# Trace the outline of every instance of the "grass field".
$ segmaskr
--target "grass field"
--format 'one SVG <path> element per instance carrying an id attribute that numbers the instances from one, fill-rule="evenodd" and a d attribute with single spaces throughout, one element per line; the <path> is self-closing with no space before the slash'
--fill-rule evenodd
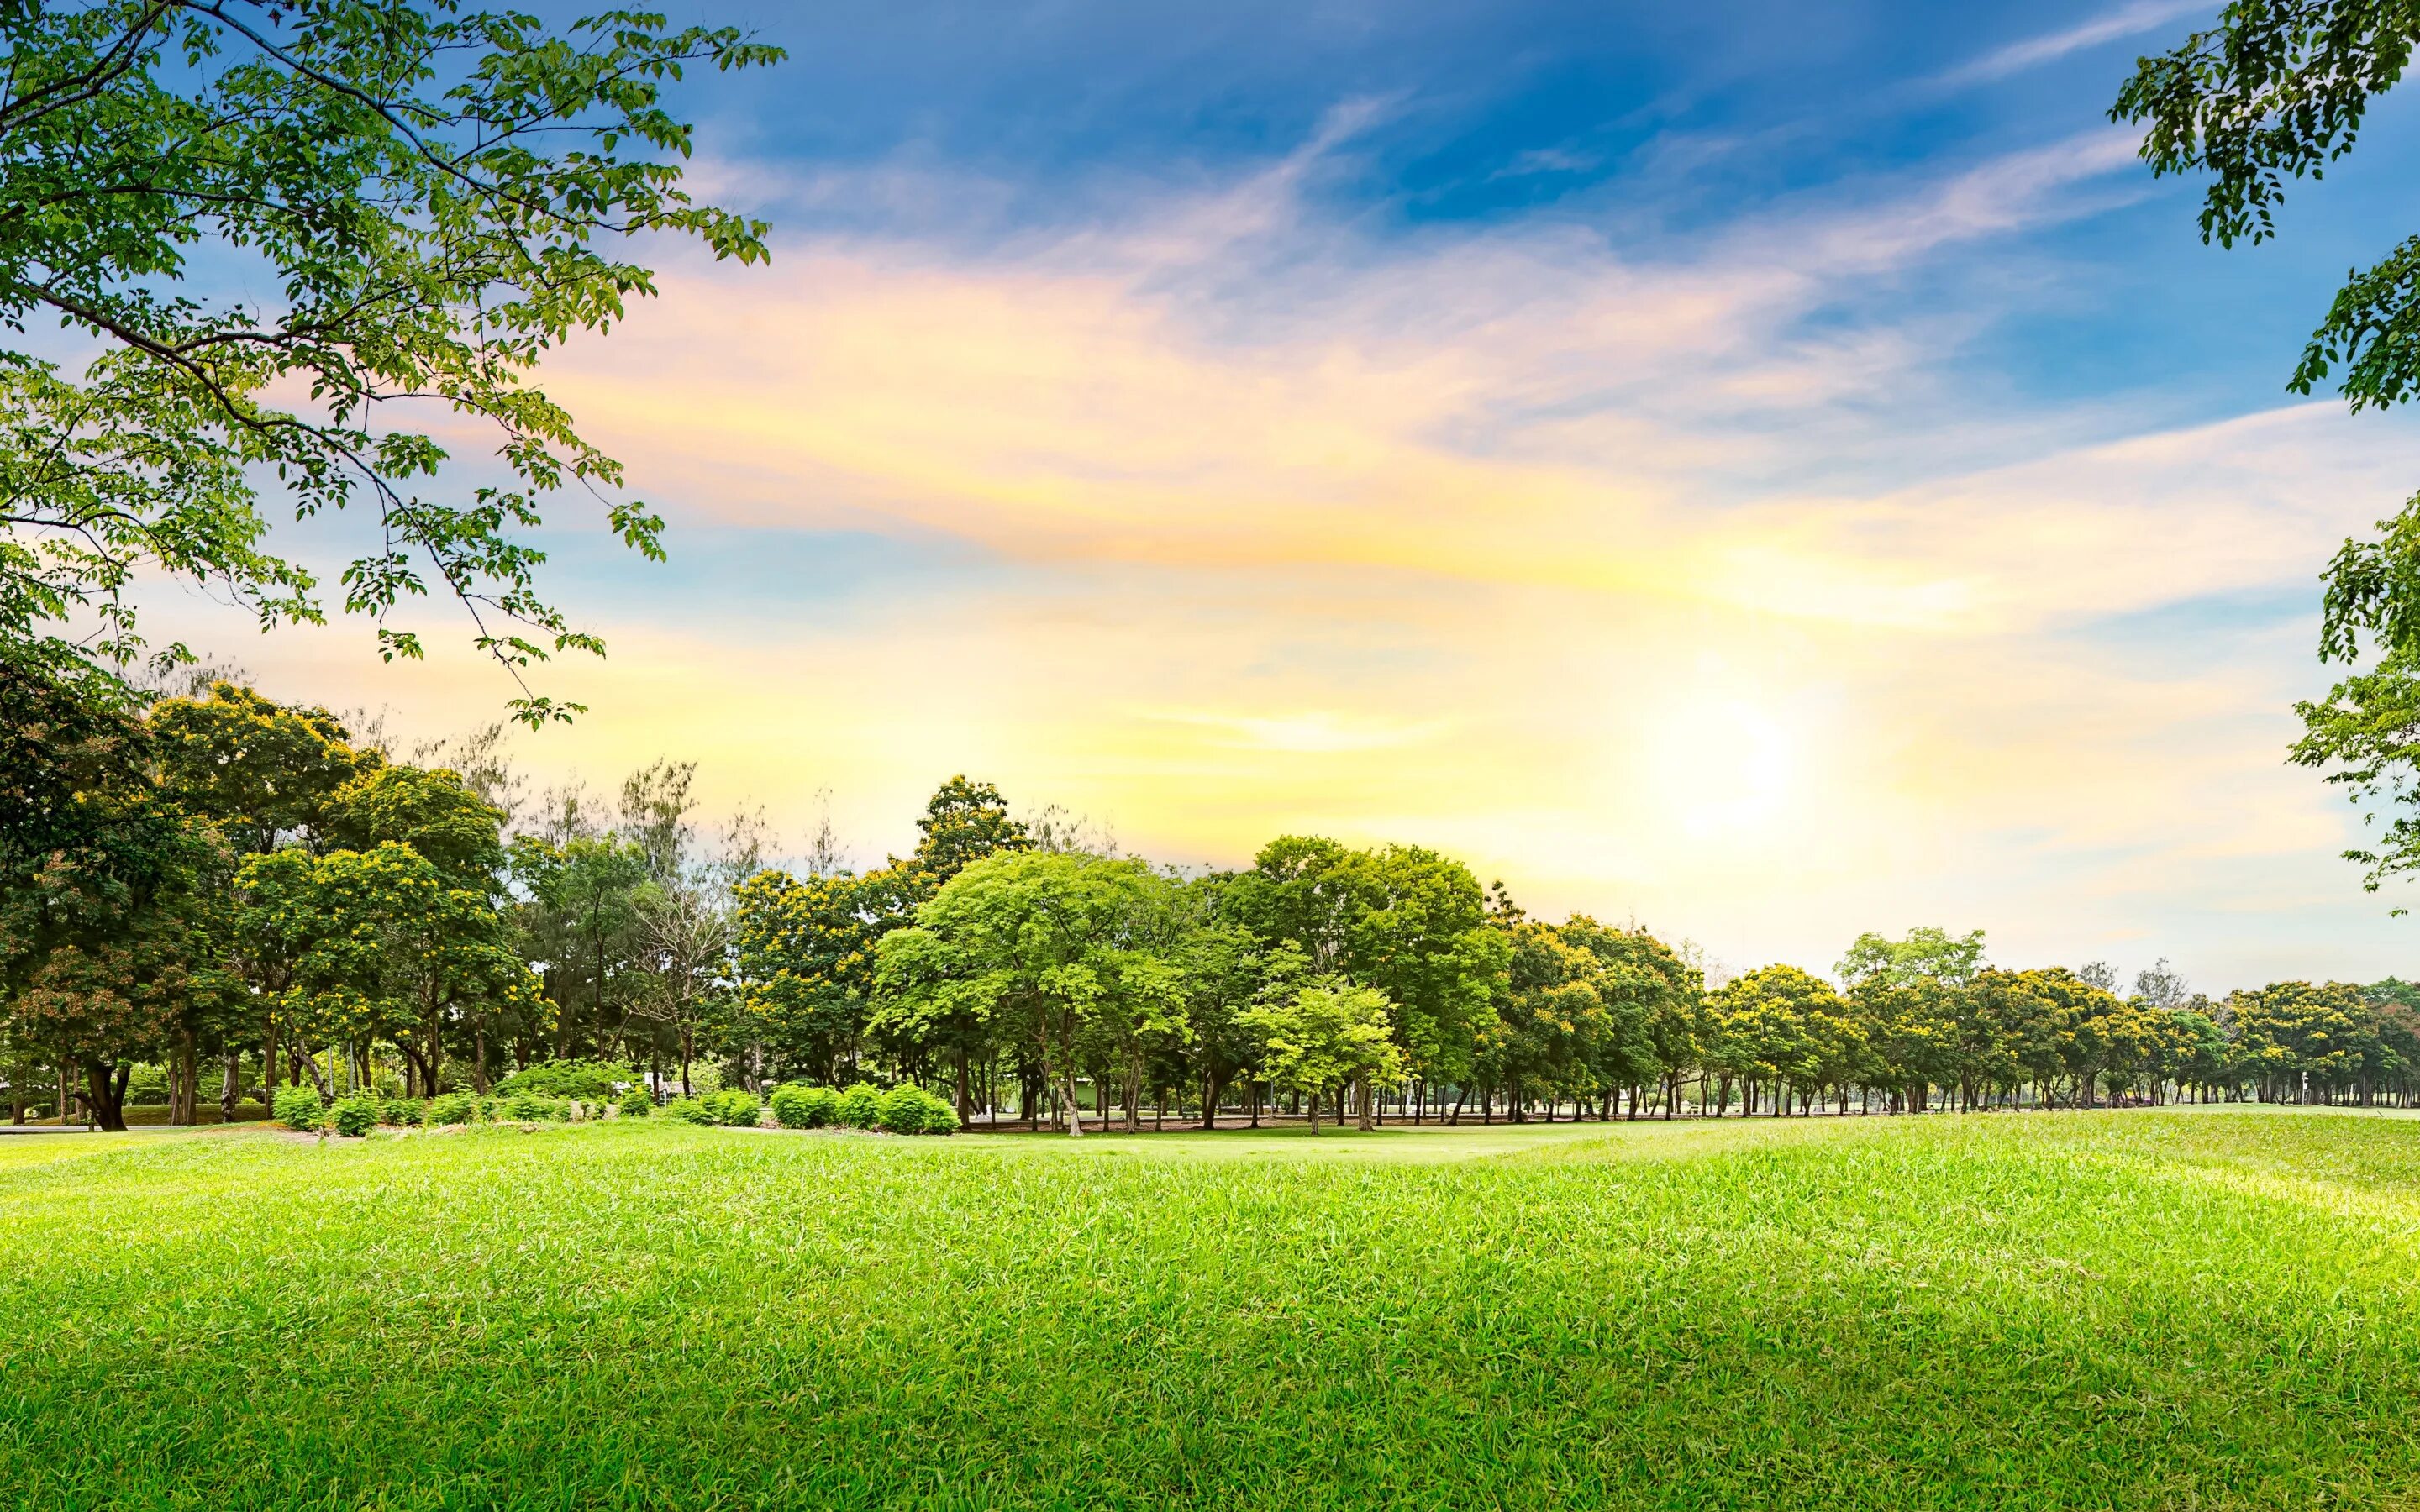
<path id="1" fill-rule="evenodd" d="M 0 1139 L 0 1503 L 29 1507 L 2409 1507 L 2420 1505 L 2420 1119 L 2193 1111 L 2070 1115 L 1110 1139 L 922 1141 L 611 1124 L 318 1145 L 257 1131 Z"/>

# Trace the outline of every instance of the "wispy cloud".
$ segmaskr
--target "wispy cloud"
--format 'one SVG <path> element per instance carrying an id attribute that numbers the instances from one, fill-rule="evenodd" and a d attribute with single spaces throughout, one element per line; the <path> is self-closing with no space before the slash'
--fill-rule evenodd
<path id="1" fill-rule="evenodd" d="M 1995 81 L 2118 39 L 2135 36 L 2189 16 L 2207 13 L 2213 8 L 2209 0 L 2134 0 L 2131 3 L 2106 11 L 2071 27 L 2029 38 L 2000 47 L 1942 75 L 1937 83 L 1952 86 Z"/>
<path id="2" fill-rule="evenodd" d="M 2294 917 L 2329 894 L 2341 820 L 2319 788 L 2279 765 L 2290 699 L 2315 680 L 2305 623 L 2225 625 L 2156 665 L 2130 659 L 2104 625 L 2112 615 L 2251 592 L 2303 592 L 2324 545 L 2390 507 L 2420 450 L 2315 405 L 2179 431 L 2126 426 L 2122 405 L 2079 413 L 1983 401 L 1961 385 L 1961 345 L 2010 311 L 2004 295 L 1926 301 L 1909 291 L 1980 248 L 1995 255 L 2105 200 L 2131 145 L 2103 131 L 1921 177 L 1835 189 L 1644 250 L 1571 218 L 1374 235 L 1317 193 L 1357 123 L 1347 115 L 1301 150 L 1223 181 L 1140 189 L 1047 225 L 952 227 L 948 193 L 897 169 L 836 200 L 902 208 L 785 239 L 770 270 L 669 269 L 662 301 L 601 346 L 568 352 L 551 386 L 675 516 L 673 576 L 644 611 L 595 605 L 613 662 L 566 671 L 558 691 L 597 708 L 574 738 L 593 771 L 659 755 L 669 740 L 776 806 L 829 784 L 870 853 L 949 771 L 977 769 L 1024 797 L 1120 814 L 1122 840 L 1172 858 L 1233 861 L 1288 827 L 1445 844 L 1534 903 L 1668 920 L 1736 962 L 1830 959 L 1857 930 L 1921 922 L 1898 911 L 1991 921 L 2002 959 L 2030 959 L 2143 928 L 2204 977 L 2296 968 L 2277 942 L 2208 921 L 2251 899 Z M 981 577 L 896 574 L 838 613 L 729 597 L 681 575 L 685 532 L 807 548 L 839 530 L 949 546 L 992 563 Z"/>

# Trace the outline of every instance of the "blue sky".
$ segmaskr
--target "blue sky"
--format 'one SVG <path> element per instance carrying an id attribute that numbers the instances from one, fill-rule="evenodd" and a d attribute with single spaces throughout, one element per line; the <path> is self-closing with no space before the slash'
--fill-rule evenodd
<path id="1" fill-rule="evenodd" d="M 2291 399 L 2282 383 L 2338 279 L 2399 239 L 2411 102 L 2381 109 L 2355 159 L 2289 198 L 2281 242 L 2221 253 L 2197 241 L 2192 184 L 2153 181 L 2103 113 L 2136 53 L 2175 41 L 2206 12 L 2143 0 L 2111 6 L 766 6 L 711 9 L 790 48 L 788 66 L 697 88 L 700 189 L 776 224 L 772 268 L 737 270 L 665 249 L 663 296 L 607 340 L 566 351 L 549 380 L 674 524 L 668 567 L 620 560 L 591 532 L 556 531 L 558 596 L 615 645 L 611 662 L 557 674 L 596 714 L 524 751 L 534 771 L 602 779 L 662 752 L 701 758 L 717 802 L 758 801 L 796 833 L 822 792 L 861 859 L 903 846 L 923 791 L 957 769 L 1109 821 L 1125 843 L 1169 859 L 1232 864 L 1287 828 L 1440 844 L 1545 910 L 1582 908 L 1697 938 L 1735 970 L 1780 958 L 1822 968 L 1857 930 L 1984 926 L 2006 962 L 2174 959 L 2202 987 L 2402 970 L 2406 934 L 2339 858 L 2353 821 L 2309 775 L 2282 767 L 2292 701 L 2326 686 L 2312 656 L 2317 570 L 2338 538 L 2392 511 L 2420 472 L 2407 423 Z M 450 730 L 489 717 L 504 690 L 459 656 L 365 680 L 358 638 L 230 644 L 275 687 Z"/>

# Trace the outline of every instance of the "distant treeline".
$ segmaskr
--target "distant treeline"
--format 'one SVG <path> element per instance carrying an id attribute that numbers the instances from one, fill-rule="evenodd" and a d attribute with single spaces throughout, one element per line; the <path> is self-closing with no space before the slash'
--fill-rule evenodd
<path id="1" fill-rule="evenodd" d="M 1985 964 L 1982 933 L 1860 937 L 1825 979 L 1776 964 L 1709 989 L 1696 956 L 1635 925 L 1535 919 L 1457 861 L 1426 848 L 1280 836 L 1240 871 L 1186 873 L 1125 855 L 1061 813 L 1016 816 L 991 784 L 954 777 L 928 803 L 912 854 L 851 871 L 827 829 L 800 866 L 764 867 L 762 824 L 742 817 L 703 844 L 686 764 L 657 763 L 601 802 L 574 788 L 528 798 L 492 734 L 402 755 L 322 710 L 283 706 L 227 681 L 181 698 L 133 699 L 106 680 L 9 666 L 0 686 L 0 1062 L 17 1119 L 55 1111 L 61 1094 L 115 1128 L 140 1073 L 182 1121 L 277 1086 L 483 1093 L 517 1067 L 583 1057 L 640 1065 L 663 1095 L 728 1084 L 905 1082 L 941 1090 L 963 1119 L 1015 1118 L 1063 1127 L 1233 1117 L 1475 1119 L 2064 1107 L 2180 1098 L 2412 1103 L 2420 1087 L 2420 989 L 2283 983 L 2209 999 L 2156 967 L 2122 995 L 2104 968 L 2002 970 Z"/>

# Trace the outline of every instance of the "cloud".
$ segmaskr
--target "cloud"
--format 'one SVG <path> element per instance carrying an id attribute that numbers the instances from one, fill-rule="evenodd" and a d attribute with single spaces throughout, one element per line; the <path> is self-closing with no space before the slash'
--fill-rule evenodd
<path id="1" fill-rule="evenodd" d="M 2146 657 L 2115 618 L 2249 594 L 2304 594 L 2326 544 L 2391 507 L 2420 452 L 2321 405 L 2159 430 L 2105 401 L 2086 413 L 1977 396 L 1960 357 L 2008 302 L 1954 281 L 1955 267 L 2104 204 L 2132 144 L 2102 131 L 1944 173 L 1804 195 L 1682 242 L 1633 246 L 1568 215 L 1481 226 L 1375 229 L 1326 208 L 1318 188 L 1357 124 L 1349 112 L 1310 147 L 1228 181 L 1135 188 L 1049 224 L 998 224 L 991 197 L 892 169 L 831 202 L 897 208 L 788 234 L 770 270 L 671 266 L 654 308 L 550 370 L 550 387 L 673 516 L 675 563 L 644 604 L 600 593 L 581 609 L 615 647 L 604 668 L 567 667 L 549 689 L 599 711 L 544 759 L 607 776 L 668 750 L 705 758 L 710 780 L 795 810 L 827 785 L 861 854 L 896 848 L 930 784 L 959 769 L 1116 821 L 1122 841 L 1172 859 L 1233 862 L 1289 828 L 1444 845 L 1540 907 L 1641 917 L 1704 940 L 1733 964 L 1828 961 L 1860 929 L 1987 923 L 1999 960 L 2077 959 L 2139 933 L 2203 977 L 2348 971 L 2393 953 L 2336 861 L 2344 819 L 2308 776 L 2280 766 L 2291 697 L 2313 690 L 2308 622 L 2211 615 L 2191 641 Z M 737 596 L 685 562 L 808 553 L 840 532 L 892 541 L 881 576 L 837 607 L 818 583 Z M 475 672 L 444 663 L 393 674 L 424 712 Z M 299 654 L 278 687 L 355 702 Z M 2273 910 L 2260 932 L 2212 919 L 2253 903 Z"/>
<path id="2" fill-rule="evenodd" d="M 2132 3 L 2100 14 L 2069 28 L 2026 39 L 2003 46 L 1941 76 L 1938 83 L 1951 86 L 1993 81 L 2110 41 L 2146 32 L 2185 17 L 2208 13 L 2212 8 L 2208 0 L 2135 0 Z"/>

